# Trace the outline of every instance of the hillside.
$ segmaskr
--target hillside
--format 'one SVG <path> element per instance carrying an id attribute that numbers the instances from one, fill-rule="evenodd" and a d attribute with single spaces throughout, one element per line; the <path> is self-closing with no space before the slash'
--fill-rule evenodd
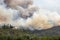
<path id="1" fill-rule="evenodd" d="M 60 36 L 60 26 L 54 26 L 54 27 L 49 29 L 43 30 L 38 30 L 32 31 L 32 33 L 37 35 L 40 36 L 58 36 L 56 35 Z"/>
<path id="2" fill-rule="evenodd" d="M 22 30 L 19 29 L 19 30 L 7 28 L 0 28 L 0 40 L 59 40 L 60 38 L 60 26 L 55 26 L 55 27 L 45 30 L 36 30 L 32 31 L 30 30 L 26 30 L 22 29 L 24 30 L 20 29 Z M 6 26 L 5 25 L 5 27 L 6 27 Z"/>

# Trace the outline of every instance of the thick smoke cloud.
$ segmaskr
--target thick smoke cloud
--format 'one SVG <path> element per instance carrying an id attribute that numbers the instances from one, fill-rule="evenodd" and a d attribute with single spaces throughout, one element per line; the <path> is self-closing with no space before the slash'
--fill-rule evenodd
<path id="1" fill-rule="evenodd" d="M 46 29 L 50 28 L 56 25 L 60 25 L 60 21 L 58 20 L 60 20 L 60 16 L 57 12 L 53 12 L 39 8 L 33 5 L 33 0 L 1 0 L 0 3 L 0 24 L 11 24 L 15 26 L 14 28 L 18 29 L 19 28 L 30 29 L 31 30 L 38 29 L 36 30 Z"/>
<path id="2" fill-rule="evenodd" d="M 12 8 L 16 8 L 18 6 L 22 6 L 20 7 L 27 8 L 30 4 L 31 6 L 33 2 L 32 1 L 32 0 L 6 0 L 4 1 L 7 5 L 8 6 Z"/>
<path id="3" fill-rule="evenodd" d="M 1 6 L 0 7 L 0 24 L 3 23 L 10 23 L 12 18 L 12 14 L 9 13 L 12 13 L 6 10 L 6 9 Z"/>

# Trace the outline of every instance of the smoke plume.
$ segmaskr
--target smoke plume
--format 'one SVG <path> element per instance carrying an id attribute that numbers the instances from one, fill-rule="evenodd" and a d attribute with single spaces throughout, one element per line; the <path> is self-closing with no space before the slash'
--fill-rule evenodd
<path id="1" fill-rule="evenodd" d="M 47 29 L 57 25 L 60 25 L 60 16 L 57 12 L 53 12 L 45 10 L 33 5 L 33 0 L 0 0 L 0 24 L 11 24 L 15 26 L 16 27 L 13 27 L 17 29 L 23 27 L 21 28 L 33 30 L 35 29 L 39 30 L 43 29 Z"/>

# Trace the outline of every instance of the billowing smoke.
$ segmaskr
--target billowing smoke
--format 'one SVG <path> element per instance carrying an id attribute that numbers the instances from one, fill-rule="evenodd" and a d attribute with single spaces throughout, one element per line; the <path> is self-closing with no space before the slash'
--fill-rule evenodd
<path id="1" fill-rule="evenodd" d="M 33 30 L 35 29 L 39 30 L 43 29 L 47 29 L 57 25 L 60 25 L 60 15 L 56 12 L 51 12 L 40 8 L 33 5 L 33 0 L 0 0 L 0 24 L 11 24 L 15 26 L 15 28 L 21 28 Z"/>

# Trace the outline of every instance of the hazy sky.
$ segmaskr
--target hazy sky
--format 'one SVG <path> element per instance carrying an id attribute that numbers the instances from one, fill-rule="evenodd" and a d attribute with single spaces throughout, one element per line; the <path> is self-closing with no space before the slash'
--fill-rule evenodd
<path id="1" fill-rule="evenodd" d="M 56 12 L 60 13 L 59 10 L 60 12 L 60 0 L 37 0 L 39 1 L 35 0 L 34 0 L 34 4 L 40 7 L 40 8 L 47 9 L 51 11 L 58 11 Z"/>

